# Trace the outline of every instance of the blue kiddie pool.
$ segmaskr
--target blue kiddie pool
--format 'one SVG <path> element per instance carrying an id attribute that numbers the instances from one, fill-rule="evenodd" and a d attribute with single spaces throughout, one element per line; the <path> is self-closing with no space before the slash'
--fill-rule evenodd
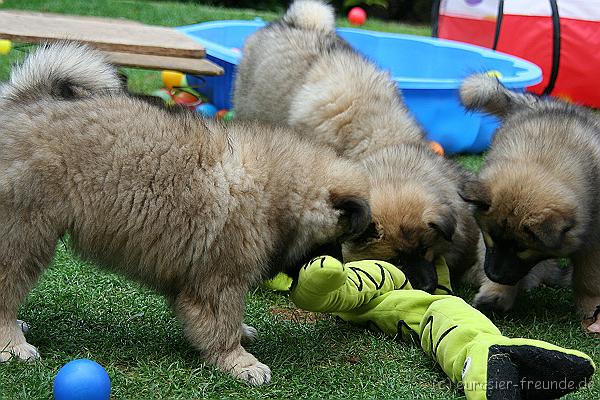
<path id="1" fill-rule="evenodd" d="M 408 107 L 427 133 L 427 138 L 440 143 L 448 154 L 467 152 L 475 153 L 483 151 L 490 145 L 492 136 L 498 124 L 497 118 L 466 111 L 459 101 L 458 89 L 463 79 L 469 75 L 478 72 L 495 71 L 501 74 L 500 80 L 506 87 L 519 91 L 542 81 L 541 69 L 534 64 L 515 57 L 476 46 L 445 40 L 418 36 L 377 32 L 350 28 L 340 28 L 336 31 L 357 50 L 385 70 L 389 72 L 400 89 Z M 196 79 L 192 78 L 190 84 L 196 85 L 218 108 L 231 108 L 231 99 L 235 76 L 235 68 L 239 61 L 245 38 L 266 24 L 263 20 L 245 21 L 230 20 L 209 22 L 177 28 L 205 46 L 208 59 L 224 68 L 224 76 Z"/>

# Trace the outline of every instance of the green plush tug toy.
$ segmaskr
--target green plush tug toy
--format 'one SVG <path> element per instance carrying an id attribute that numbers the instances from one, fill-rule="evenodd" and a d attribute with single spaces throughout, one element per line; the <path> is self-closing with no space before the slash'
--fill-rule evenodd
<path id="1" fill-rule="evenodd" d="M 576 350 L 564 349 L 542 341 L 506 338 L 488 318 L 458 297 L 447 294 L 451 291 L 448 270 L 444 260 L 437 263 L 439 283 L 436 295 L 413 289 L 403 273 L 393 265 L 379 261 L 361 261 L 344 264 L 332 257 L 325 256 L 314 259 L 302 267 L 298 279 L 289 296 L 298 307 L 309 311 L 331 313 L 347 321 L 364 326 L 374 325 L 389 336 L 415 337 L 425 352 L 437 362 L 453 382 L 463 386 L 467 400 L 480 400 L 553 399 L 576 390 L 587 384 L 596 367 L 590 357 Z M 292 281 L 280 276 L 268 284 L 272 289 L 289 289 Z"/>

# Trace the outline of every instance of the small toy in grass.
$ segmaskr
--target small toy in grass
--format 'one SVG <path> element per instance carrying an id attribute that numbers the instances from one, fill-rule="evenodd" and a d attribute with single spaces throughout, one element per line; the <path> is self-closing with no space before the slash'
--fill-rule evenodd
<path id="1" fill-rule="evenodd" d="M 79 359 L 71 361 L 60 368 L 54 380 L 53 389 L 54 398 L 57 400 L 108 400 L 110 396 L 111 385 L 109 376 L 104 368 L 94 361 L 87 359 Z"/>
<path id="2" fill-rule="evenodd" d="M 168 70 L 164 70 L 161 72 L 161 76 L 164 86 L 169 89 L 189 86 L 186 77 L 186 75 L 180 72 Z"/>
<path id="3" fill-rule="evenodd" d="M 11 51 L 12 47 L 12 42 L 9 40 L 4 39 L 0 39 L 0 55 L 5 55 L 9 53 Z"/>
<path id="4" fill-rule="evenodd" d="M 443 147 L 438 142 L 434 141 L 429 141 L 428 143 L 432 150 L 437 154 L 441 156 L 444 156 L 445 153 Z"/>
<path id="5" fill-rule="evenodd" d="M 210 118 L 211 117 L 215 117 L 217 113 L 217 109 L 213 104 L 207 103 L 202 103 L 195 108 L 197 112 L 201 114 L 202 116 Z"/>
<path id="6" fill-rule="evenodd" d="M 354 7 L 349 11 L 348 16 L 348 21 L 353 25 L 363 25 L 367 19 L 367 15 L 363 8 L 358 7 Z"/>
<path id="7" fill-rule="evenodd" d="M 273 291 L 289 291 L 291 288 L 293 283 L 293 279 L 289 276 L 283 273 L 279 273 L 274 277 L 264 282 L 263 283 L 263 287 Z"/>

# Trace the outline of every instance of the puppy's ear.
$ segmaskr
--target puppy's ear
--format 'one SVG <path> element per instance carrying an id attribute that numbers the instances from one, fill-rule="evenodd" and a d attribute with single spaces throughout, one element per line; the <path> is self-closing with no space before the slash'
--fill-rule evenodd
<path id="1" fill-rule="evenodd" d="M 342 213 L 341 217 L 349 228 L 345 236 L 354 237 L 361 234 L 369 225 L 371 221 L 371 213 L 370 206 L 367 200 L 363 198 L 350 196 L 351 197 L 345 197 L 334 199 L 333 204 L 334 208 L 341 211 Z"/>
<path id="2" fill-rule="evenodd" d="M 466 202 L 475 205 L 479 211 L 488 211 L 491 205 L 491 196 L 487 187 L 475 177 L 471 175 L 463 184 L 458 193 L 461 198 Z"/>
<path id="3" fill-rule="evenodd" d="M 439 233 L 446 241 L 451 242 L 456 229 L 457 221 L 455 216 L 453 212 L 448 208 L 439 213 L 433 220 L 428 223 L 429 227 L 430 227 Z"/>
<path id="4" fill-rule="evenodd" d="M 364 244 L 369 243 L 377 240 L 381 238 L 383 234 L 382 231 L 381 226 L 375 222 L 370 222 L 365 230 L 353 240 L 357 243 Z"/>
<path id="5" fill-rule="evenodd" d="M 539 242 L 549 249 L 559 249 L 563 247 L 566 236 L 571 229 L 576 225 L 575 212 L 561 212 L 554 210 L 546 210 L 533 221 L 524 223 L 523 228 L 533 239 Z"/>

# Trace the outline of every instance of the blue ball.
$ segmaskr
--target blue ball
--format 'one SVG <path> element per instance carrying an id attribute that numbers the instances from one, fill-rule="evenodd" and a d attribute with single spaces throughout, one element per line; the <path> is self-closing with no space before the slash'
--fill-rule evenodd
<path id="1" fill-rule="evenodd" d="M 202 116 L 207 117 L 213 117 L 217 114 L 218 110 L 217 109 L 213 104 L 207 103 L 202 103 L 196 107 L 196 111 L 200 113 Z"/>
<path id="2" fill-rule="evenodd" d="M 53 389 L 54 396 L 56 400 L 109 400 L 111 386 L 109 376 L 103 367 L 94 361 L 87 359 L 78 359 L 65 364 L 58 372 L 54 380 Z"/>

